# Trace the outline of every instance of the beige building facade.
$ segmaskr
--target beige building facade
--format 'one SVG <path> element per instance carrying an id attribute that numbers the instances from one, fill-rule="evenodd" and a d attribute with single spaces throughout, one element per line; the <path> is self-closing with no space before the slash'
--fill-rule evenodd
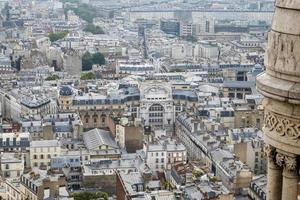
<path id="1" fill-rule="evenodd" d="M 50 166 L 50 162 L 52 157 L 54 157 L 61 154 L 61 145 L 59 141 L 57 140 L 41 140 L 39 141 L 33 141 L 31 142 L 30 151 L 30 163 L 32 168 L 35 167 L 44 167 L 46 168 Z"/>

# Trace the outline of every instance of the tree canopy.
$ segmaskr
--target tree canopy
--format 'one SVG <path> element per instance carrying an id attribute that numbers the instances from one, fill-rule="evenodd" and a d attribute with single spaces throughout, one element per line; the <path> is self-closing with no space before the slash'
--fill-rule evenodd
<path id="1" fill-rule="evenodd" d="M 51 33 L 49 34 L 49 38 L 51 42 L 54 42 L 65 37 L 66 35 L 67 37 L 68 31 L 60 31 L 62 32 Z"/>
<path id="2" fill-rule="evenodd" d="M 88 22 L 88 23 L 92 23 L 94 18 L 96 17 L 96 9 L 93 7 L 87 4 L 79 4 L 78 7 L 74 8 L 76 7 L 68 7 L 64 10 L 66 11 L 71 10 L 73 10 L 74 13 L 82 19 Z"/>
<path id="3" fill-rule="evenodd" d="M 108 194 L 104 192 L 99 192 L 95 193 L 89 192 L 79 192 L 81 193 L 77 193 L 73 194 L 74 200 L 97 200 L 95 199 L 103 198 L 104 200 L 108 200 Z"/>
<path id="4" fill-rule="evenodd" d="M 53 75 L 48 76 L 45 80 L 47 81 L 58 80 L 59 78 L 59 76 L 55 74 Z"/>
<path id="5" fill-rule="evenodd" d="M 196 178 L 197 178 L 203 175 L 203 172 L 199 170 L 194 169 L 192 172 L 193 176 Z"/>
<path id="6" fill-rule="evenodd" d="M 84 71 L 91 70 L 92 68 L 93 62 L 93 58 L 92 54 L 91 54 L 88 52 L 87 52 L 83 55 L 82 60 L 82 70 Z"/>
<path id="7" fill-rule="evenodd" d="M 183 38 L 188 41 L 193 43 L 197 42 L 197 38 L 191 35 L 189 35 Z"/>
<path id="8" fill-rule="evenodd" d="M 105 64 L 105 59 L 104 55 L 99 52 L 94 54 L 92 54 L 88 52 L 87 52 L 83 55 L 82 60 L 82 69 L 83 71 L 87 71 L 92 69 L 92 65 L 94 64 L 98 64 L 101 65 Z"/>
<path id="9" fill-rule="evenodd" d="M 89 73 L 82 73 L 80 79 L 83 80 L 87 80 L 96 79 L 96 75 L 92 72 L 87 72 Z"/>
<path id="10" fill-rule="evenodd" d="M 89 23 L 84 29 L 85 32 L 89 32 L 93 34 L 104 34 L 104 32 L 100 26 L 96 26 L 91 23 Z"/>

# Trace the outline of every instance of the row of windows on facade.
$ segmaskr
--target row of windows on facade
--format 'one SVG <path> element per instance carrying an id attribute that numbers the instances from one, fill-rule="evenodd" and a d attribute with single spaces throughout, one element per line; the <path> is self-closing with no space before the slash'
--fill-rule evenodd
<path id="1" fill-rule="evenodd" d="M 11 185 L 10 187 L 7 183 L 6 188 L 7 194 L 11 194 L 12 198 L 11 196 L 11 200 L 17 199 L 17 200 L 21 199 L 20 194 L 21 196 L 20 192 L 16 192 L 16 191 Z M 10 200 L 9 198 L 8 200 Z"/>
<path id="2" fill-rule="evenodd" d="M 79 162 L 81 160 L 78 158 L 70 158 L 69 161 L 71 163 L 75 162 Z M 61 163 L 61 159 L 53 159 L 52 162 L 55 163 Z M 49 159 L 49 155 L 48 153 L 48 157 Z M 51 154 L 50 157 L 51 159 Z"/>
<path id="3" fill-rule="evenodd" d="M 167 153 L 168 157 L 173 157 L 171 156 L 176 157 L 181 157 L 182 155 L 183 154 L 178 152 L 176 153 Z M 162 156 L 166 155 L 164 154 L 166 153 L 162 152 L 161 153 L 157 152 L 155 153 L 151 152 L 151 157 L 154 157 L 155 154 L 156 157 L 160 155 L 159 154 Z"/>
<path id="4" fill-rule="evenodd" d="M 164 111 L 163 107 L 152 107 L 154 106 L 150 107 L 149 111 L 151 112 L 156 111 L 162 111 L 163 112 Z M 182 109 L 181 107 L 180 106 L 176 106 L 175 109 L 177 111 L 181 111 Z M 131 112 L 137 112 L 138 109 L 137 108 L 133 108 L 132 107 Z M 96 107 L 93 108 L 96 110 Z M 120 105 L 119 108 L 120 109 L 121 109 Z M 69 109 L 68 106 L 67 109 Z M 194 104 L 193 106 L 195 106 Z M 87 107 L 86 109 L 88 109 Z M 183 107 L 183 109 L 183 111 L 184 109 Z M 78 108 L 79 110 L 79 107 Z"/>
<path id="5" fill-rule="evenodd" d="M 42 153 L 39 157 L 39 158 L 38 157 L 38 155 L 33 155 L 33 159 L 46 159 L 47 157 L 47 159 L 51 159 L 51 155 L 49 154 L 48 153 L 46 157 L 46 154 L 45 157 Z M 54 157 L 58 156 L 56 154 L 55 153 Z"/>
<path id="6" fill-rule="evenodd" d="M 107 109 L 105 110 L 110 109 L 119 109 L 119 110 L 123 108 L 120 106 L 116 107 L 118 108 L 111 106 L 109 107 L 101 107 L 100 109 L 102 110 Z M 137 112 L 138 108 L 136 107 L 135 107 L 131 109 L 131 112 Z M 163 111 L 163 109 L 153 110 L 150 109 L 149 111 Z M 178 109 L 176 110 L 180 110 L 182 108 L 179 106 L 175 108 Z M 80 108 L 81 107 L 77 106 L 77 110 L 80 110 Z M 97 110 L 97 108 L 95 105 L 93 109 L 96 110 Z M 85 110 L 86 108 L 86 110 L 90 109 L 90 108 L 86 106 Z M 186 106 L 186 104 L 181 104 L 184 106 Z M 66 107 L 66 109 L 71 109 L 68 107 Z M 192 105 L 195 106 L 195 104 Z"/>
<path id="7" fill-rule="evenodd" d="M 251 88 L 228 88 L 228 91 L 238 91 L 243 92 L 248 91 L 246 92 L 251 92 Z"/>
<path id="8" fill-rule="evenodd" d="M 36 152 L 43 153 L 44 149 L 46 149 L 45 147 L 40 147 L 42 148 L 33 148 L 33 152 L 36 153 Z M 50 152 L 51 149 L 55 152 L 58 150 L 57 147 L 47 147 L 47 150 L 46 152 Z"/>
<path id="9" fill-rule="evenodd" d="M 166 98 L 165 97 L 161 98 L 160 97 L 158 98 L 147 98 L 147 100 L 166 100 Z"/>
<path id="10" fill-rule="evenodd" d="M 22 147 L 18 148 L 19 147 L 9 148 L 8 147 L 0 149 L 3 151 L 25 151 L 28 149 L 26 147 Z"/>
<path id="11" fill-rule="evenodd" d="M 164 111 L 164 110 L 163 106 L 158 105 L 156 106 L 151 106 L 149 110 L 150 112 L 153 111 Z"/>
<path id="12" fill-rule="evenodd" d="M 163 113 L 149 113 L 149 117 L 163 117 Z"/>
<path id="13" fill-rule="evenodd" d="M 132 101 L 136 100 L 136 101 L 140 100 L 140 96 L 129 96 L 122 99 L 114 99 L 112 100 L 108 99 L 88 100 L 73 100 L 73 105 L 93 105 L 110 104 L 122 104 L 128 101 Z"/>
<path id="14" fill-rule="evenodd" d="M 174 159 L 168 158 L 168 163 L 171 163 L 177 161 L 182 161 L 182 158 L 174 158 L 176 159 L 172 158 Z M 165 161 L 165 159 L 164 158 L 158 159 L 160 158 L 156 158 L 155 161 L 155 163 L 161 163 L 159 162 L 164 163 Z"/>
<path id="15" fill-rule="evenodd" d="M 34 132 L 41 132 L 42 130 L 42 126 L 31 126 L 29 127 L 22 127 L 22 132 L 31 132 L 29 133 Z"/>
<path id="16" fill-rule="evenodd" d="M 118 105 L 120 106 L 111 106 L 113 105 L 105 107 L 101 106 L 103 107 L 98 107 L 99 110 L 119 110 L 123 109 L 122 106 Z M 91 109 L 97 110 L 97 107 L 95 106 L 92 108 L 92 106 L 88 107 L 87 105 L 85 108 L 85 110 L 91 110 Z M 81 110 L 79 109 L 84 107 L 77 106 L 77 110 Z M 68 107 L 66 107 L 66 109 L 71 109 Z"/>
<path id="17" fill-rule="evenodd" d="M 30 140 L 27 138 L 20 138 L 20 140 L 17 140 L 17 138 L 13 138 L 13 140 L 12 140 L 8 138 L 4 139 L 3 137 L 1 140 L 0 138 L 0 143 L 2 140 L 2 146 L 13 146 L 14 144 L 18 146 L 21 145 L 21 142 L 27 142 Z"/>
<path id="18" fill-rule="evenodd" d="M 41 167 L 46 166 L 44 162 L 39 162 L 41 163 L 35 162 L 33 163 L 34 167 L 36 167 L 43 166 Z M 51 166 L 51 163 L 49 162 L 47 162 L 47 166 Z"/>
<path id="19" fill-rule="evenodd" d="M 149 122 L 152 123 L 159 122 L 157 123 L 162 123 L 163 121 L 163 119 L 149 119 Z"/>
<path id="20" fill-rule="evenodd" d="M 85 118 L 85 123 L 89 123 L 89 118 Z M 97 119 L 96 116 L 93 120 L 94 123 L 97 123 Z M 105 123 L 105 118 L 102 118 L 101 122 L 104 123 Z"/>
<path id="21" fill-rule="evenodd" d="M 37 186 L 27 179 L 26 177 L 22 176 L 21 180 L 23 184 L 29 188 L 36 193 L 37 193 L 38 189 Z"/>

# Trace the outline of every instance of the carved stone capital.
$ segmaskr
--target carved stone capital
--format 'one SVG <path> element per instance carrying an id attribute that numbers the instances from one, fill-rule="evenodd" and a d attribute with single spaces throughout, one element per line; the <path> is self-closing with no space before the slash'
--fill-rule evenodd
<path id="1" fill-rule="evenodd" d="M 274 161 L 275 160 L 276 152 L 276 148 L 268 144 L 267 143 L 264 147 L 264 153 L 267 158 L 271 161 Z"/>
<path id="2" fill-rule="evenodd" d="M 285 156 L 285 168 L 289 171 L 296 171 L 297 169 L 297 162 L 296 157 Z"/>
<path id="3" fill-rule="evenodd" d="M 298 169 L 298 165 L 297 160 L 295 156 L 291 156 L 281 153 L 276 153 L 276 164 L 281 167 L 285 167 L 283 168 L 289 171 L 296 171 Z"/>
<path id="4" fill-rule="evenodd" d="M 281 167 L 285 166 L 284 165 L 284 163 L 285 157 L 284 159 L 284 154 L 278 153 L 276 155 L 276 164 Z"/>

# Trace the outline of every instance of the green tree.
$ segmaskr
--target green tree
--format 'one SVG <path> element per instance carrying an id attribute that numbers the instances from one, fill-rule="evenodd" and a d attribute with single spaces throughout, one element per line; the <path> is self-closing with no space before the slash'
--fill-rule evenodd
<path id="1" fill-rule="evenodd" d="M 62 32 L 52 33 L 49 34 L 49 38 L 51 42 L 54 42 L 65 37 L 66 35 L 67 37 L 68 31 L 60 31 Z"/>
<path id="2" fill-rule="evenodd" d="M 77 193 L 73 194 L 74 200 L 95 200 L 101 198 L 105 200 L 109 199 L 108 198 L 108 194 L 104 192 L 98 192 L 94 193 L 90 192 L 79 192 L 81 193 Z"/>
<path id="3" fill-rule="evenodd" d="M 59 78 L 59 76 L 55 74 L 53 75 L 48 76 L 45 80 L 47 81 L 58 80 Z"/>
<path id="4" fill-rule="evenodd" d="M 93 34 L 104 34 L 104 32 L 101 27 L 93 25 L 92 23 L 89 23 L 84 29 L 85 32 L 89 32 Z"/>
<path id="5" fill-rule="evenodd" d="M 195 169 L 192 171 L 193 176 L 196 178 L 197 178 L 203 175 L 203 172 L 199 170 Z"/>
<path id="6" fill-rule="evenodd" d="M 105 64 L 105 59 L 104 55 L 99 52 L 94 54 L 89 54 L 91 53 L 87 52 L 82 56 L 82 64 L 83 68 L 82 66 L 83 71 L 87 71 L 92 69 L 92 65 L 94 64 L 98 64 L 101 65 Z"/>
<path id="7" fill-rule="evenodd" d="M 93 64 L 95 64 L 104 65 L 105 63 L 105 59 L 104 55 L 99 52 L 96 53 L 92 55 L 93 59 Z"/>
<path id="8" fill-rule="evenodd" d="M 188 41 L 193 43 L 196 42 L 197 42 L 197 38 L 191 35 L 189 35 L 183 38 Z"/>
<path id="9" fill-rule="evenodd" d="M 92 54 L 91 54 L 88 52 L 87 52 L 83 55 L 82 60 L 82 67 L 83 71 L 90 70 L 92 69 L 93 62 L 93 58 Z"/>
<path id="10" fill-rule="evenodd" d="M 163 181 L 163 184 L 162 184 L 164 188 L 164 189 L 169 190 L 172 188 L 171 183 L 168 181 L 167 180 Z"/>
<path id="11" fill-rule="evenodd" d="M 75 7 L 68 7 L 65 9 L 65 13 L 67 13 L 68 10 L 73 10 L 75 14 L 81 18 L 82 19 L 88 22 L 88 23 L 92 23 L 94 18 L 96 17 L 96 14 L 97 10 L 93 7 L 87 4 L 79 4 L 78 7 L 74 8 Z"/>
<path id="12" fill-rule="evenodd" d="M 89 73 L 82 73 L 80 79 L 83 80 L 87 80 L 96 79 L 96 75 L 92 72 L 87 72 Z"/>

